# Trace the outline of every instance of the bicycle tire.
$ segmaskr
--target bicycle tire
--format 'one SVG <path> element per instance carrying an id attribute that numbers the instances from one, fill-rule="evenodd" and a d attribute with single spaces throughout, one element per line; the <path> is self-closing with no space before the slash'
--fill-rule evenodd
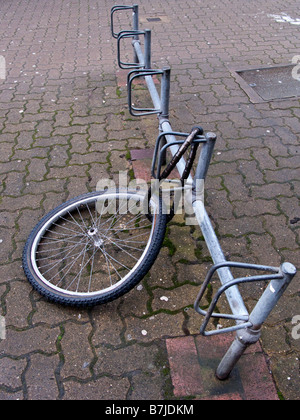
<path id="1" fill-rule="evenodd" d="M 23 251 L 23 269 L 32 287 L 49 301 L 67 306 L 88 307 L 113 301 L 131 290 L 135 285 L 141 281 L 151 268 L 158 255 L 164 239 L 166 228 L 166 216 L 162 213 L 162 199 L 155 196 L 151 198 L 152 217 L 139 212 L 138 205 L 145 198 L 141 192 L 133 191 L 114 191 L 104 191 L 85 194 L 68 201 L 59 206 L 46 215 L 36 226 L 30 234 Z M 109 208 L 115 201 L 117 211 L 109 213 Z M 132 203 L 132 208 L 122 207 L 125 202 Z M 102 207 L 100 212 L 100 202 Z"/>

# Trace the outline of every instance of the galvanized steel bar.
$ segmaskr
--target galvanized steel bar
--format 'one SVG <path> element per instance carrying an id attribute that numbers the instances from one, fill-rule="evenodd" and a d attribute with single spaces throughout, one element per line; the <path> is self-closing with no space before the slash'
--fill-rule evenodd
<path id="1" fill-rule="evenodd" d="M 139 29 L 139 7 L 136 3 L 134 6 L 133 4 L 133 29 L 134 31 L 138 31 Z M 137 55 L 135 51 L 134 52 L 134 62 L 138 64 L 139 61 Z M 134 38 L 135 40 L 139 40 L 139 36 L 137 34 Z"/>
<path id="2" fill-rule="evenodd" d="M 219 242 L 209 217 L 207 213 L 203 202 L 199 200 L 193 202 L 194 211 L 208 248 L 215 264 L 223 263 L 227 261 Z M 249 315 L 241 295 L 237 286 L 233 286 L 225 292 L 229 304 L 233 314 L 239 317 L 244 317 Z M 218 275 L 223 285 L 234 280 L 234 278 L 229 268 L 225 267 L 218 270 Z M 242 321 L 237 321 L 238 325 Z"/>
<path id="3" fill-rule="evenodd" d="M 152 99 L 153 104 L 155 109 L 160 110 L 161 110 L 161 101 L 158 93 L 153 80 L 152 76 L 145 76 L 145 80 L 150 94 Z M 134 40 L 132 43 L 137 55 L 141 67 L 145 67 L 146 63 L 144 55 L 139 41 Z"/>
<path id="4" fill-rule="evenodd" d="M 196 199 L 197 180 L 206 178 L 208 169 L 212 156 L 216 136 L 212 133 L 207 133 L 207 143 L 203 145 L 198 164 L 194 180 L 189 175 L 188 182 L 193 183 L 194 197 L 193 207 L 200 227 L 213 260 L 215 264 L 227 262 L 208 215 L 205 209 L 203 202 Z M 163 72 L 161 93 L 161 97 L 159 96 L 152 76 L 145 76 L 145 80 L 155 109 L 159 111 L 159 119 L 160 123 L 159 128 L 161 133 L 168 133 L 173 131 L 169 119 L 170 72 L 170 68 L 165 68 Z M 146 69 L 151 67 L 151 31 L 145 30 L 145 52 L 143 53 L 138 36 L 134 36 L 132 43 L 137 59 L 137 64 Z M 237 286 L 233 286 L 225 292 L 233 314 L 241 318 L 249 315 L 241 295 Z M 218 270 L 218 275 L 223 286 L 234 280 L 234 278 L 229 267 L 225 267 Z M 134 15 L 134 25 L 135 30 L 139 31 L 138 20 L 138 5 L 133 5 Z M 181 177 L 186 167 L 185 159 L 181 159 L 176 166 Z M 172 143 L 176 142 L 175 136 L 169 134 L 165 136 L 167 143 Z M 178 151 L 179 147 L 173 144 L 170 148 L 173 157 Z M 237 321 L 238 324 L 243 321 Z"/>
<path id="5" fill-rule="evenodd" d="M 219 277 L 224 291 L 233 314 L 222 316 L 228 319 L 235 319 L 237 325 L 217 331 L 208 332 L 204 335 L 220 334 L 224 332 L 238 330 L 236 338 L 221 363 L 216 373 L 219 379 L 226 379 L 248 346 L 257 342 L 260 336 L 260 328 L 296 274 L 296 268 L 288 263 L 282 265 L 279 272 L 274 268 L 277 274 L 264 277 L 272 280 L 250 315 L 247 310 L 237 285 L 238 281 L 234 279 L 231 270 L 223 252 L 203 202 L 197 195 L 198 180 L 205 180 L 213 152 L 216 136 L 212 133 L 207 133 L 205 142 L 202 147 L 194 179 L 189 174 L 188 183 L 193 186 L 192 203 L 197 220 L 215 265 L 221 265 L 221 267 L 215 267 Z M 159 130 L 161 134 L 166 133 L 165 138 L 174 157 L 178 151 L 179 147 L 176 143 L 176 137 L 169 132 L 173 132 L 169 119 L 170 73 L 170 67 L 163 69 L 161 92 L 161 97 L 158 93 L 152 75 L 144 75 L 145 79 L 154 107 L 158 114 L 159 122 Z M 147 30 L 143 33 L 145 37 L 145 45 L 143 54 L 138 34 L 133 34 L 133 46 L 136 62 L 138 68 L 147 70 L 151 68 L 151 31 Z M 182 157 L 176 166 L 181 177 L 184 173 L 186 166 L 186 161 Z M 134 4 L 133 9 L 134 29 L 138 32 L 138 6 Z M 113 30 L 113 12 L 112 15 L 112 34 L 116 37 Z M 248 268 L 254 268 L 250 265 L 243 264 Z M 118 10 L 119 6 L 117 6 L 111 10 Z M 233 267 L 236 263 L 230 263 Z"/>

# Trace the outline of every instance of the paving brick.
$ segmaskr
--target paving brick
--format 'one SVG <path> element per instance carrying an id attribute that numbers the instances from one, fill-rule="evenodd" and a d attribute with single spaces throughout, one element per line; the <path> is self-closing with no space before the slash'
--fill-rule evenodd
<path id="1" fill-rule="evenodd" d="M 225 381 L 218 381 L 214 375 L 215 370 L 233 340 L 233 335 L 208 337 L 185 337 L 167 340 L 167 347 L 169 356 L 172 379 L 174 390 L 174 395 L 181 396 L 185 396 L 200 395 L 197 398 L 209 400 L 278 400 L 277 392 L 259 343 L 247 349 L 241 360 L 232 373 L 229 379 Z"/>
<path id="2" fill-rule="evenodd" d="M 190 395 L 202 394 L 204 390 L 204 386 L 201 380 L 201 370 L 199 365 L 197 351 L 193 337 L 182 337 L 184 338 L 171 339 L 166 341 L 167 349 L 168 349 L 169 361 L 171 369 L 172 380 L 174 388 L 174 396 L 180 397 Z"/>
<path id="3" fill-rule="evenodd" d="M 35 354 L 31 356 L 29 368 L 26 372 L 25 379 L 28 386 L 28 400 L 53 400 L 57 399 L 59 395 L 59 391 L 56 380 L 55 373 L 59 364 L 59 358 L 57 355 L 52 357 L 39 354 Z"/>
<path id="4" fill-rule="evenodd" d="M 268 369 L 263 353 L 257 354 L 247 355 L 243 356 L 239 368 L 240 373 L 242 380 L 243 387 L 247 400 L 279 400 L 277 393 L 273 380 Z"/>
<path id="5" fill-rule="evenodd" d="M 134 172 L 135 178 L 135 179 L 144 181 L 149 182 L 151 181 L 151 161 L 149 160 L 138 160 L 132 162 L 132 167 Z"/>
<path id="6" fill-rule="evenodd" d="M 199 399 L 214 401 L 239 401 L 243 400 L 242 396 L 240 394 L 236 393 L 234 394 L 225 394 L 217 396 L 212 396 L 200 398 Z"/>
<path id="7" fill-rule="evenodd" d="M 91 333 L 91 327 L 89 323 L 85 324 L 74 323 L 65 326 L 64 335 L 61 340 L 61 344 L 65 359 L 61 374 L 63 378 L 72 377 L 76 376 L 77 378 L 84 379 L 90 378 L 91 374 L 89 369 L 94 357 L 92 350 L 89 345 L 82 346 L 78 343 L 88 342 L 88 338 Z"/>
<path id="8" fill-rule="evenodd" d="M 63 400 L 81 400 L 85 401 L 90 400 L 90 401 L 97 400 L 125 400 L 130 387 L 130 383 L 128 378 L 115 379 L 107 377 L 102 377 L 97 380 L 90 380 L 89 382 L 85 382 L 81 383 L 73 380 L 67 382 L 64 386 L 64 393 Z"/>
<path id="9" fill-rule="evenodd" d="M 1 369 L 0 370 L 0 385 L 7 387 L 13 388 L 17 388 L 22 386 L 21 377 L 22 374 L 25 369 L 27 364 L 27 360 L 15 360 L 8 358 L 2 358 L 0 362 Z"/>
<path id="10" fill-rule="evenodd" d="M 13 357 L 17 357 L 29 353 L 34 352 L 38 349 L 42 352 L 52 353 L 56 351 L 56 340 L 59 336 L 60 332 L 58 328 L 51 328 L 43 326 L 38 326 L 35 328 L 31 328 L 21 331 L 15 331 L 12 329 L 8 329 L 5 340 L 0 341 L 0 355 L 7 355 Z"/>
<path id="11" fill-rule="evenodd" d="M 148 159 L 152 159 L 152 158 L 154 151 L 153 149 L 137 149 L 135 150 L 131 150 L 131 160 L 139 160 Z"/>

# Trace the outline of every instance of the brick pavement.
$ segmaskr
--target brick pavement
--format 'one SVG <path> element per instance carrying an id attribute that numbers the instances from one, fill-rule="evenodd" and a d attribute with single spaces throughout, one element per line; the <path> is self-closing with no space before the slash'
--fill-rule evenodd
<path id="1" fill-rule="evenodd" d="M 116 46 L 109 33 L 109 11 L 114 2 L 106 0 L 75 1 L 13 0 L 7 3 L 1 0 L 0 54 L 6 59 L 6 80 L 0 80 L 0 299 L 0 315 L 6 319 L 6 339 L 0 341 L 0 399 L 168 399 L 177 398 L 172 381 L 165 339 L 197 336 L 200 320 L 191 307 L 210 262 L 202 236 L 197 229 L 183 226 L 180 218 L 170 224 L 165 245 L 154 267 L 139 287 L 118 301 L 87 311 L 62 308 L 46 302 L 29 287 L 21 267 L 21 255 L 25 240 L 42 215 L 67 199 L 95 188 L 98 180 L 105 176 L 116 177 L 119 170 L 131 169 L 128 153 L 133 149 L 153 147 L 157 131 L 156 118 L 135 119 L 128 117 L 125 88 L 117 85 Z M 159 68 L 166 64 L 172 66 L 171 122 L 174 129 L 185 131 L 193 124 L 200 123 L 208 130 L 217 132 L 219 138 L 207 185 L 207 206 L 227 256 L 253 262 L 278 265 L 284 260 L 299 264 L 299 116 L 299 99 L 252 104 L 228 69 L 291 63 L 293 56 L 299 54 L 299 29 L 288 22 L 278 22 L 267 14 L 286 13 L 294 18 L 300 18 L 296 0 L 266 0 L 262 2 L 189 0 L 146 1 L 140 0 L 142 25 L 153 29 L 153 66 Z M 299 371 L 300 341 L 292 338 L 292 318 L 300 313 L 298 276 L 272 314 L 263 330 L 261 343 L 280 396 L 286 399 L 299 399 Z M 243 290 L 247 304 L 251 306 L 260 290 L 259 285 Z M 161 22 L 147 22 L 145 17 L 161 17 Z"/>
<path id="2" fill-rule="evenodd" d="M 204 400 L 279 400 L 276 388 L 268 369 L 261 347 L 257 344 L 246 350 L 239 363 L 232 372 L 229 380 L 223 381 L 219 381 L 215 376 L 215 371 L 220 361 L 224 354 L 224 348 L 229 347 L 234 338 L 234 334 L 230 334 L 225 336 L 216 336 L 208 340 L 202 336 L 192 337 L 193 336 L 167 339 L 167 346 L 171 368 L 172 382 L 174 386 L 174 394 L 177 398 L 192 395 L 197 395 L 197 399 Z"/>

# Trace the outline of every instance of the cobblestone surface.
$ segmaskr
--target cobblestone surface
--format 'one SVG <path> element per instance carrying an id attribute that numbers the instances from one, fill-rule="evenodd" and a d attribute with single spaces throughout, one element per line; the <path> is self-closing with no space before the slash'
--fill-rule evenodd
<path id="1" fill-rule="evenodd" d="M 167 240 L 155 265 L 140 287 L 117 301 L 88 311 L 62 308 L 48 303 L 32 290 L 22 271 L 21 256 L 25 241 L 34 226 L 44 214 L 69 198 L 94 189 L 99 179 L 108 176 L 115 178 L 119 170 L 131 169 L 128 152 L 133 149 L 153 147 L 157 132 L 156 118 L 133 119 L 128 115 L 125 88 L 117 83 L 116 45 L 109 32 L 109 17 L 112 0 L 55 0 L 1 1 L 0 53 L 6 60 L 6 80 L 0 80 L 0 314 L 6 320 L 6 339 L 0 340 L 0 399 L 165 399 L 174 397 L 165 342 L 166 338 L 197 334 L 201 319 L 191 310 L 200 284 L 211 262 L 199 229 L 182 226 L 182 220 L 176 218 L 169 226 Z M 298 99 L 253 104 L 231 74 L 230 68 L 256 67 L 289 63 L 300 51 L 298 26 L 287 22 L 277 22 L 271 15 L 285 13 L 294 18 L 300 18 L 296 0 L 264 0 L 259 2 L 240 0 L 163 0 L 139 0 L 142 25 L 153 30 L 153 67 L 160 68 L 168 63 L 172 68 L 171 122 L 174 129 L 188 131 L 191 125 L 199 123 L 219 137 L 207 184 L 207 206 L 227 256 L 233 259 L 278 266 L 285 259 L 299 266 L 300 171 L 299 158 L 300 108 Z M 299 297 L 300 289 L 298 275 L 264 327 L 261 342 L 280 395 L 287 399 L 299 399 L 299 371 L 300 341 L 292 337 L 292 318 L 300 313 Z M 252 306 L 262 286 L 244 289 L 247 305 Z M 161 22 L 148 22 L 145 17 L 161 17 Z"/>

